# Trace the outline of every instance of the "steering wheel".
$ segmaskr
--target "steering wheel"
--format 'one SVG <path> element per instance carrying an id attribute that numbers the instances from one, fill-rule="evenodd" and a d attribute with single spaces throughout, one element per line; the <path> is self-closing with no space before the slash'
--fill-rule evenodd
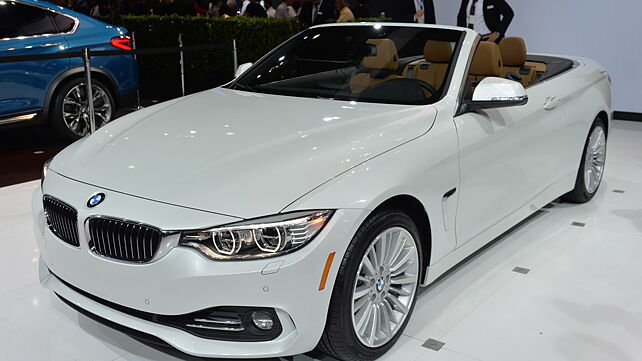
<path id="1" fill-rule="evenodd" d="M 433 96 L 438 93 L 438 90 L 436 89 L 430 84 L 422 80 L 418 79 L 412 79 L 414 80 L 423 88 L 429 92 L 430 92 L 431 96 Z"/>

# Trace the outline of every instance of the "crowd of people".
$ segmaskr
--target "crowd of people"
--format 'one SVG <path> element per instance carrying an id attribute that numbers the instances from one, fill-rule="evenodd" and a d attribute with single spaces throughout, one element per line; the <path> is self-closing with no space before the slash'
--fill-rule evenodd
<path id="1" fill-rule="evenodd" d="M 170 14 L 215 17 L 233 17 L 238 16 L 284 18 L 299 18 L 303 26 L 308 26 L 331 22 L 349 22 L 361 18 L 387 17 L 385 10 L 374 14 L 368 0 L 50 0 L 60 5 L 68 7 L 74 10 L 94 17 L 122 15 L 126 14 L 139 15 L 172 15 Z M 423 0 L 388 0 L 391 5 L 391 10 L 387 15 L 395 20 L 401 20 L 395 16 L 398 9 L 408 7 L 409 15 L 407 21 L 423 22 Z M 411 4 L 420 4 L 416 8 Z M 407 6 L 402 4 L 408 2 Z"/>

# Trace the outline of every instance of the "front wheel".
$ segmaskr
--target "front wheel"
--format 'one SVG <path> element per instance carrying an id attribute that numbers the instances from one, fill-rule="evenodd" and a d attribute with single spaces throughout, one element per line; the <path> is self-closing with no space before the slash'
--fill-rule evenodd
<path id="1" fill-rule="evenodd" d="M 325 330 L 318 347 L 322 351 L 344 361 L 373 360 L 384 354 L 397 341 L 406 325 L 414 307 L 422 267 L 421 244 L 417 229 L 410 217 L 398 210 L 385 210 L 377 213 L 368 218 L 351 241 L 340 267 L 333 291 Z"/>
<path id="2" fill-rule="evenodd" d="M 52 105 L 50 123 L 57 133 L 62 137 L 69 140 L 76 140 L 89 134 L 91 128 L 90 123 L 89 106 L 85 82 L 83 78 L 76 78 L 66 83 L 59 89 Z M 98 80 L 92 80 L 92 87 L 95 125 L 97 129 L 111 121 L 115 111 L 115 101 L 110 89 Z"/>
<path id="3" fill-rule="evenodd" d="M 585 203 L 591 200 L 594 196 L 599 188 L 604 173 L 606 157 L 607 143 L 607 136 L 605 122 L 598 117 L 594 122 L 588 137 L 586 141 L 578 174 L 576 180 L 575 188 L 570 192 L 563 196 L 561 200 L 574 203 Z"/>

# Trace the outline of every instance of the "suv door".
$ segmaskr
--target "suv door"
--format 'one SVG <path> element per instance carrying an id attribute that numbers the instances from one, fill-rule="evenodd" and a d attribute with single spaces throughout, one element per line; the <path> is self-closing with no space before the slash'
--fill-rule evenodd
<path id="1" fill-rule="evenodd" d="M 57 53 L 68 48 L 64 35 L 75 30 L 78 21 L 71 17 L 38 6 L 10 1 L 3 1 L 4 5 L 0 6 L 0 51 L 3 56 L 20 56 Z M 17 116 L 27 113 L 36 113 L 43 108 L 47 91 L 52 80 L 59 74 L 69 68 L 69 59 L 31 61 L 8 63 L 0 63 L 0 124 L 25 119 Z"/>

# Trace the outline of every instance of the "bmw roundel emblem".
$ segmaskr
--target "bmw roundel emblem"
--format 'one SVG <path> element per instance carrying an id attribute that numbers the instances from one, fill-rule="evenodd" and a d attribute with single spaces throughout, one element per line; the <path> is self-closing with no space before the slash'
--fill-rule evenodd
<path id="1" fill-rule="evenodd" d="M 105 194 L 103 193 L 97 193 L 90 198 L 87 203 L 87 207 L 91 208 L 96 206 L 103 202 L 105 198 Z"/>

